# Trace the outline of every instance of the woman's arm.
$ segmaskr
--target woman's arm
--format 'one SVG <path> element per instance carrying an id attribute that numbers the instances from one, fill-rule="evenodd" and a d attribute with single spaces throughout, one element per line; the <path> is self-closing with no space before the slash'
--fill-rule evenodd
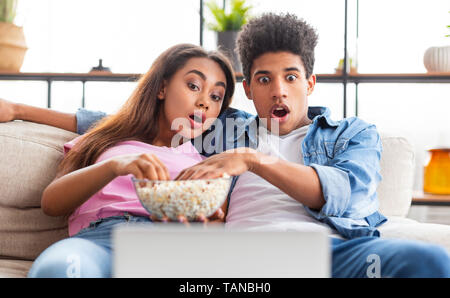
<path id="1" fill-rule="evenodd" d="M 58 216 L 70 214 L 87 200 L 116 177 L 112 171 L 110 161 L 108 160 L 70 173 L 54 180 L 51 184 L 47 186 L 42 195 L 41 202 L 41 207 L 44 213 L 51 216 Z"/>
<path id="2" fill-rule="evenodd" d="M 0 99 L 0 122 L 6 122 L 16 120 L 22 120 L 34 122 L 49 125 L 77 133 L 77 120 L 75 114 L 65 113 L 56 111 L 51 109 L 35 107 L 23 104 L 15 103 Z"/>
<path id="3" fill-rule="evenodd" d="M 155 156 L 151 154 L 135 154 L 131 155 L 124 155 L 115 157 L 81 169 L 74 171 L 63 176 L 57 174 L 57 178 L 44 190 L 41 201 L 41 207 L 44 213 L 51 216 L 58 216 L 70 214 L 97 192 L 118 176 L 122 176 L 132 174 L 138 179 L 163 180 L 169 180 L 170 176 L 164 164 Z"/>

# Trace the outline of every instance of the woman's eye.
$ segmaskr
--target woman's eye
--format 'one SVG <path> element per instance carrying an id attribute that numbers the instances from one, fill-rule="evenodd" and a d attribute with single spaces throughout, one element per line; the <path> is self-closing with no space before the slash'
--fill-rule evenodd
<path id="1" fill-rule="evenodd" d="M 297 77 L 296 75 L 291 75 L 293 74 L 289 75 L 285 78 L 289 81 L 294 81 L 298 78 Z"/>
<path id="2" fill-rule="evenodd" d="M 217 95 L 213 95 L 215 94 L 211 95 L 211 98 L 215 101 L 221 101 L 222 99 L 222 97 Z"/>
<path id="3" fill-rule="evenodd" d="M 199 90 L 199 87 L 196 85 L 192 83 L 188 83 L 188 87 L 192 90 L 197 91 Z"/>
<path id="4" fill-rule="evenodd" d="M 261 77 L 258 79 L 259 82 L 265 84 L 269 82 L 269 78 L 265 76 Z"/>

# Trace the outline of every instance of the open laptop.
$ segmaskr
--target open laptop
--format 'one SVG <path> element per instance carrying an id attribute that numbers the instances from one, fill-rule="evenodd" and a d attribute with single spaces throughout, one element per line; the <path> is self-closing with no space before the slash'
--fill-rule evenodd
<path id="1" fill-rule="evenodd" d="M 290 231 L 286 232 L 278 232 L 260 231 L 256 232 L 232 230 L 210 226 L 205 228 L 199 224 L 188 227 L 178 224 L 161 224 L 147 225 L 132 224 L 116 228 L 113 232 L 114 253 L 113 260 L 113 277 L 149 277 L 182 278 L 232 278 L 329 277 L 331 269 L 331 261 L 330 243 L 327 233 L 322 230 L 307 232 Z"/>

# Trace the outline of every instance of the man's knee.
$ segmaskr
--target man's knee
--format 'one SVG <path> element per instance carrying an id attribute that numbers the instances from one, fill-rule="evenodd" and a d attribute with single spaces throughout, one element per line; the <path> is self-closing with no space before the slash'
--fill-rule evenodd
<path id="1" fill-rule="evenodd" d="M 446 250 L 442 247 L 437 245 L 419 242 L 421 243 L 417 243 L 406 245 L 400 252 L 398 266 L 396 275 L 399 277 L 436 277 L 434 278 L 443 277 L 450 277 L 450 257 Z"/>
<path id="2" fill-rule="evenodd" d="M 429 247 L 425 250 L 424 255 L 425 263 L 427 267 L 429 273 L 427 277 L 443 277 L 450 278 L 450 257 L 447 251 L 443 247 L 436 245 L 429 245 Z"/>

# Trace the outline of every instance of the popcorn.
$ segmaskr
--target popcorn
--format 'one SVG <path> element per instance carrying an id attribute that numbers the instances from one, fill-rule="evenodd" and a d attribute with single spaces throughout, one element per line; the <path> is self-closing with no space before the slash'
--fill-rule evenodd
<path id="1" fill-rule="evenodd" d="M 177 220 L 178 216 L 182 215 L 186 217 L 188 221 L 193 221 L 200 215 L 207 217 L 211 215 L 222 205 L 228 194 L 231 183 L 230 175 L 224 174 L 221 178 L 204 180 L 158 181 L 132 179 L 138 196 L 142 205 L 150 214 L 155 215 L 159 218 L 166 216 L 172 220 Z"/>

